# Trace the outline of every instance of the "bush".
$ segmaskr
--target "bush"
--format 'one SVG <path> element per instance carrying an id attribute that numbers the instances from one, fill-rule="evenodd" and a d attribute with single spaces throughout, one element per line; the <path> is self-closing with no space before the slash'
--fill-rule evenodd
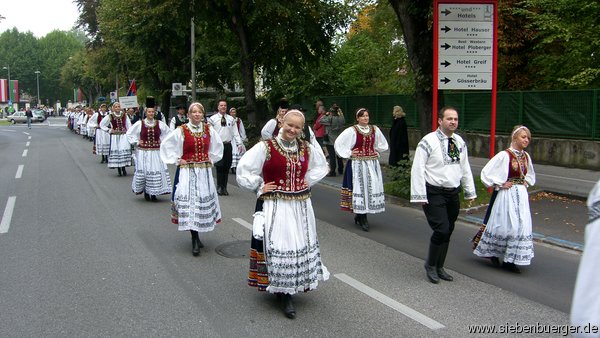
<path id="1" fill-rule="evenodd" d="M 398 162 L 398 166 L 392 167 L 387 167 L 387 174 L 389 178 L 389 182 L 384 185 L 385 193 L 401 198 L 409 200 L 410 198 L 410 192 L 411 170 L 412 163 L 410 159 L 406 159 Z"/>

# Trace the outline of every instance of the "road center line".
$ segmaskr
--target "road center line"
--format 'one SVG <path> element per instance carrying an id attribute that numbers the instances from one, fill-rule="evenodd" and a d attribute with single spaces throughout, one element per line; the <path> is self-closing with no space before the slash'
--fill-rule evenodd
<path id="1" fill-rule="evenodd" d="M 29 135 L 31 135 L 27 132 L 23 132 L 24 134 Z"/>
<path id="2" fill-rule="evenodd" d="M 10 226 L 11 221 L 14 207 L 16 198 L 16 196 L 10 196 L 8 199 L 1 222 L 0 223 L 0 233 L 7 233 Z"/>
<path id="3" fill-rule="evenodd" d="M 252 224 L 249 223 L 243 219 L 239 218 L 232 218 L 233 220 L 246 228 L 252 231 L 253 227 Z"/>
<path id="4" fill-rule="evenodd" d="M 28 152 L 28 151 L 26 148 L 23 152 L 22 157 L 26 157 Z"/>
<path id="5" fill-rule="evenodd" d="M 342 273 L 334 275 L 336 278 L 380 302 L 408 317 L 433 330 L 443 329 L 445 326 L 438 322 L 407 306 L 387 296 L 352 278 L 345 274 Z"/>
<path id="6" fill-rule="evenodd" d="M 15 179 L 18 179 L 22 177 L 22 173 L 23 171 L 24 165 L 19 165 L 15 176 Z"/>
<path id="7" fill-rule="evenodd" d="M 27 143 L 26 141 L 26 146 L 27 148 L 30 144 L 29 140 Z"/>

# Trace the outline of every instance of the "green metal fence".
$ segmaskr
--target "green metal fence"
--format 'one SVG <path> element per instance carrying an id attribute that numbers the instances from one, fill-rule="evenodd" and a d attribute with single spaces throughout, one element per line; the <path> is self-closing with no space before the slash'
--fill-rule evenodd
<path id="1" fill-rule="evenodd" d="M 510 133 L 514 125 L 521 124 L 528 126 L 534 135 L 562 138 L 600 140 L 600 89 L 588 90 L 536 91 L 523 91 L 497 92 L 497 103 L 496 132 L 501 133 Z M 352 122 L 354 113 L 360 107 L 369 108 L 371 123 L 382 126 L 390 126 L 392 121 L 392 114 L 393 106 L 398 105 L 402 106 L 407 115 L 406 118 L 408 126 L 418 128 L 419 120 L 415 101 L 412 96 L 404 95 L 380 95 L 376 96 L 330 96 L 322 98 L 326 107 L 336 103 L 341 107 L 345 114 L 348 123 Z M 443 94 L 444 104 L 456 107 L 460 115 L 460 130 L 489 133 L 491 110 L 491 92 L 448 92 Z M 304 107 L 314 107 L 314 103 L 304 99 L 302 103 Z M 309 120 L 314 117 L 315 112 L 311 108 L 307 115 Z"/>

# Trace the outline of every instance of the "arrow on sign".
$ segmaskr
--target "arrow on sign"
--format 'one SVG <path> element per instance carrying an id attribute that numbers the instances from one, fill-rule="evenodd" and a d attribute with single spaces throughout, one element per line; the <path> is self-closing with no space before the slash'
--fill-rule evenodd
<path id="1" fill-rule="evenodd" d="M 450 10 L 446 9 L 440 13 L 444 14 L 446 16 L 452 13 Z"/>
<path id="2" fill-rule="evenodd" d="M 447 43 L 446 43 L 443 45 L 440 46 L 446 50 L 450 48 L 452 46 Z"/>
<path id="3" fill-rule="evenodd" d="M 441 82 L 445 82 L 443 83 L 446 84 L 451 81 L 451 80 L 445 77 L 444 79 L 440 79 Z"/>
<path id="4" fill-rule="evenodd" d="M 443 65 L 446 67 L 448 67 L 451 63 L 446 60 L 440 64 Z"/>
<path id="5" fill-rule="evenodd" d="M 443 28 L 440 29 L 446 33 L 452 29 L 447 26 L 446 26 Z"/>

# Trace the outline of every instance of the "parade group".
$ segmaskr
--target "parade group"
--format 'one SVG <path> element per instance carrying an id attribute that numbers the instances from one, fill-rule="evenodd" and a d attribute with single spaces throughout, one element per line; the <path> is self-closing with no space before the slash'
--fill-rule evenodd
<path id="1" fill-rule="evenodd" d="M 343 175 L 340 208 L 354 213 L 354 223 L 366 232 L 371 228 L 366 215 L 385 212 L 385 198 L 380 153 L 388 150 L 388 142 L 380 128 L 369 123 L 369 110 L 358 108 L 352 118 L 357 122 L 347 128 L 343 112 L 336 104 L 327 110 L 321 100 L 316 103 L 317 118 L 308 126 L 302 106 L 290 106 L 286 99 L 279 102 L 275 117 L 267 122 L 261 132 L 261 140 L 247 150 L 247 138 L 243 123 L 234 108 L 229 109 L 225 100 L 218 101 L 217 112 L 208 118 L 201 103 L 177 107 L 177 114 L 167 123 L 163 114 L 156 111 L 154 99 L 148 98 L 143 117 L 133 122 L 117 101 L 109 109 L 103 103 L 95 113 L 91 108 L 71 109 L 67 112 L 68 128 L 93 142 L 93 153 L 121 176 L 128 176 L 127 167 L 134 166 L 131 190 L 154 202 L 159 195 L 171 194 L 171 221 L 182 231 L 190 231 L 192 240 L 192 255 L 198 256 L 203 246 L 198 234 L 212 231 L 222 219 L 220 197 L 229 195 L 227 185 L 229 173 L 234 173 L 239 186 L 256 193 L 250 253 L 249 285 L 276 295 L 286 317 L 293 318 L 297 315 L 291 295 L 316 289 L 318 282 L 329 279 L 329 273 L 321 259 L 315 216 L 311 201 L 311 187 L 326 176 Z M 444 267 L 451 237 L 460 207 L 458 192 L 462 189 L 466 200 L 476 198 L 476 192 L 465 141 L 455 132 L 458 126 L 458 111 L 452 107 L 443 107 L 439 113 L 439 128 L 423 137 L 416 148 L 411 169 L 411 202 L 421 204 L 432 232 L 425 266 L 426 278 L 433 283 L 454 280 Z M 536 182 L 531 157 L 525 151 L 532 137 L 526 126 L 515 126 L 511 146 L 491 159 L 481 172 L 482 183 L 495 190 L 482 228 L 474 239 L 474 254 L 490 260 L 491 264 L 519 274 L 519 266 L 529 265 L 533 257 L 532 227 L 527 188 Z M 408 156 L 408 139 L 402 108 L 394 107 L 394 123 L 390 135 L 390 165 L 401 165 Z M 178 166 L 172 181 L 168 171 L 168 164 Z M 213 179 L 213 165 L 217 178 Z"/>

